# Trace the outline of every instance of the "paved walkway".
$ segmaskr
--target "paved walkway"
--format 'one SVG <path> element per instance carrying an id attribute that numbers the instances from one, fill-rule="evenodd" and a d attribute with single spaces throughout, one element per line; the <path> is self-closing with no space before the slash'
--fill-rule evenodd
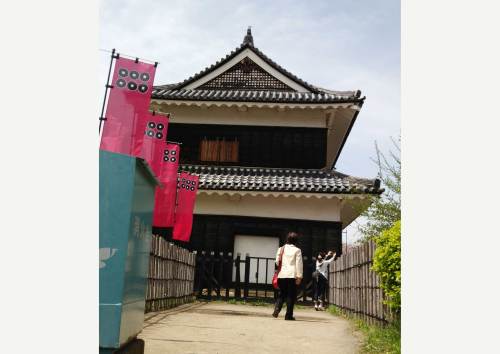
<path id="1" fill-rule="evenodd" d="M 360 337 L 347 320 L 309 308 L 305 309 L 295 309 L 296 321 L 284 321 L 284 308 L 277 320 L 271 316 L 272 307 L 215 303 L 211 302 L 186 305 L 168 311 L 151 314 L 147 314 L 144 328 L 139 338 L 145 339 L 145 354 L 182 353 L 232 353 L 340 353 L 344 354 L 357 353 L 360 345 Z"/>

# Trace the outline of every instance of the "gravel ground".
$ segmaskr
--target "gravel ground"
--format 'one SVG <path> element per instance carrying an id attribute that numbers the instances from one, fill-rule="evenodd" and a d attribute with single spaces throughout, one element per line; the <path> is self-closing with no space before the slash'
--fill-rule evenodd
<path id="1" fill-rule="evenodd" d="M 171 310 L 146 315 L 144 328 L 139 337 L 145 341 L 145 354 L 182 353 L 232 353 L 339 353 L 346 354 L 359 352 L 361 337 L 347 320 L 334 316 L 322 311 L 316 311 L 312 308 L 295 309 L 294 314 L 296 321 L 284 321 L 285 307 L 277 319 L 271 316 L 272 307 L 263 306 L 237 305 L 213 302 L 185 305 Z"/>

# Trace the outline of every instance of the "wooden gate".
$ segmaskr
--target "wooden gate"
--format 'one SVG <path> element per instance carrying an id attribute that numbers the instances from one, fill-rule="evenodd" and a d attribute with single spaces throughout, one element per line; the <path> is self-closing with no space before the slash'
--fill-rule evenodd
<path id="1" fill-rule="evenodd" d="M 196 254 L 196 265 L 194 287 L 194 293 L 199 299 L 214 300 L 227 300 L 231 299 L 273 302 L 278 294 L 271 284 L 275 268 L 275 258 L 253 257 L 248 254 L 243 257 L 238 253 L 235 258 L 232 253 L 223 254 L 222 252 L 217 255 L 213 252 L 208 253 L 203 251 Z M 313 294 L 313 283 L 312 274 L 314 265 L 304 257 L 304 278 L 297 292 L 297 303 L 311 303 Z"/>

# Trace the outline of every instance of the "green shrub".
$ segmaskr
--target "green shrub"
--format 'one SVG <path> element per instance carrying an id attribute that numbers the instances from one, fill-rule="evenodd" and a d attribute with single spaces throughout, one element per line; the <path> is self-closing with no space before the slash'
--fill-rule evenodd
<path id="1" fill-rule="evenodd" d="M 372 269 L 377 273 L 380 279 L 380 286 L 388 298 L 386 304 L 392 309 L 399 313 L 401 305 L 401 222 L 397 221 L 392 227 L 382 232 L 378 237 L 374 238 L 376 246 Z"/>

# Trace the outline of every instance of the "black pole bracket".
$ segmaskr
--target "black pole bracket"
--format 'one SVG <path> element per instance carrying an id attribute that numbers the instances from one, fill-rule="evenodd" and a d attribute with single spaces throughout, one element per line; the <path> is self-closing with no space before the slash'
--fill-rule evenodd
<path id="1" fill-rule="evenodd" d="M 155 62 L 154 67 L 156 68 L 158 66 L 158 62 Z"/>
<path id="2" fill-rule="evenodd" d="M 109 84 L 111 75 L 111 71 L 113 63 L 114 58 L 118 59 L 119 58 L 119 54 L 118 52 L 115 57 L 115 53 L 115 48 L 114 47 L 111 53 L 111 58 L 108 73 L 106 84 L 105 88 L 106 87 L 104 95 L 101 113 L 101 115 L 99 118 L 99 134 L 101 131 L 102 121 L 107 119 L 104 116 L 105 105 L 109 87 L 110 88 L 113 88 L 113 86 Z"/>

